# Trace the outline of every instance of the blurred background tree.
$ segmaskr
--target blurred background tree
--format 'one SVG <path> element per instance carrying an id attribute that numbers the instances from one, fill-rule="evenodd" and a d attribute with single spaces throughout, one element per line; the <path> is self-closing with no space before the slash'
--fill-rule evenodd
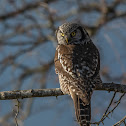
<path id="1" fill-rule="evenodd" d="M 101 57 L 101 74 L 103 82 L 114 82 L 119 83 L 126 84 L 126 0 L 57 0 L 0 0 L 0 91 L 11 90 L 33 89 L 37 89 L 54 88 L 59 87 L 58 77 L 55 73 L 53 60 L 54 58 L 56 43 L 55 31 L 58 26 L 67 21 L 73 21 L 80 22 L 88 31 L 93 41 L 99 49 Z M 20 100 L 20 107 L 17 119 L 18 125 L 23 126 L 33 126 L 37 125 L 46 126 L 74 126 L 78 125 L 75 119 L 74 109 L 72 101 L 69 96 L 61 96 L 56 99 L 55 97 L 37 98 L 24 99 Z M 103 91 L 95 91 L 92 97 L 92 122 L 98 122 L 101 118 L 103 114 L 106 110 L 114 94 Z M 9 101 L 1 101 L 0 106 L 0 126 L 12 126 L 16 125 L 15 117 L 17 112 L 16 103 L 17 105 L 17 100 L 11 100 Z M 118 107 L 113 111 L 109 117 L 104 120 L 104 126 L 110 126 L 116 123 L 126 115 L 126 96 L 122 98 L 121 102 Z M 111 110 L 115 105 L 117 100 L 120 98 L 121 94 L 117 93 L 110 107 Z M 124 124 L 120 125 L 123 126 Z"/>

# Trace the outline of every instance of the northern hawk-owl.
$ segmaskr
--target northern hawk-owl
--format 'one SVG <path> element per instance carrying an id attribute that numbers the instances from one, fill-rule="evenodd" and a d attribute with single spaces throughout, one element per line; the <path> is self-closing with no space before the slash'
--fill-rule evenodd
<path id="1" fill-rule="evenodd" d="M 97 84 L 102 83 L 99 75 L 100 65 L 100 59 L 99 52 L 95 45 L 93 43 L 85 29 L 79 24 L 77 23 L 64 23 L 57 29 L 56 33 L 58 44 L 56 50 L 54 62 L 55 62 L 55 68 L 56 74 L 58 74 L 60 85 L 60 87 L 63 93 L 71 95 L 72 98 L 74 103 L 76 117 L 78 122 L 81 126 L 88 126 L 90 125 L 91 115 L 91 97 L 94 86 L 95 88 L 95 84 Z"/>

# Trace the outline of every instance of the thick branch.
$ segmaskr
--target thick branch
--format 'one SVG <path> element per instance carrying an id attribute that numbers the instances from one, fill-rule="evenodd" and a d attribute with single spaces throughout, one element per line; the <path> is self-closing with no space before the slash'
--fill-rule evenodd
<path id="1" fill-rule="evenodd" d="M 0 92 L 0 100 L 16 99 L 30 98 L 35 97 L 42 97 L 53 96 L 57 96 L 64 95 L 60 89 L 58 88 L 54 89 L 36 89 L 24 90 L 20 90 L 8 91 Z M 99 90 L 110 91 L 108 92 L 113 91 L 122 93 L 126 93 L 126 85 L 111 83 L 104 83 L 100 85 L 96 85 L 96 86 L 95 90 Z"/>
<path id="2" fill-rule="evenodd" d="M 103 90 L 111 92 L 109 91 L 111 91 L 123 93 L 126 93 L 126 85 L 121 84 L 117 84 L 112 82 L 113 83 L 105 83 L 98 85 L 97 84 L 95 90 Z"/>

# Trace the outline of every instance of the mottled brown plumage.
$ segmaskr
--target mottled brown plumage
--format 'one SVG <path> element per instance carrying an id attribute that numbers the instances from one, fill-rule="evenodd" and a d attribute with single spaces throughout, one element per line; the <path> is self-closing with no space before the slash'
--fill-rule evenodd
<path id="1" fill-rule="evenodd" d="M 54 60 L 55 64 L 55 68 L 56 74 L 58 74 L 61 90 L 65 93 L 69 94 L 72 98 L 74 103 L 76 116 L 78 123 L 79 121 L 80 126 L 88 126 L 90 125 L 91 113 L 91 97 L 93 89 L 95 85 L 96 84 L 101 83 L 100 76 L 99 77 L 100 64 L 100 60 L 99 53 L 96 47 L 91 40 L 88 34 L 82 26 L 76 23 L 66 23 L 62 25 L 61 25 L 57 31 L 57 35 L 58 45 L 56 49 L 55 58 Z"/>

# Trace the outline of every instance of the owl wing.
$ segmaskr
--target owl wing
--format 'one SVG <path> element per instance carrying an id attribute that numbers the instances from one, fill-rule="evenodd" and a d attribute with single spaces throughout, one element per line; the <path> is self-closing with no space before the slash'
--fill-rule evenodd
<path id="1" fill-rule="evenodd" d="M 64 74 L 64 72 L 67 72 L 67 74 L 71 74 L 69 73 L 72 72 L 74 73 L 73 69 L 72 65 L 73 67 L 72 59 L 71 61 L 72 57 L 71 51 L 72 52 L 69 47 L 68 49 L 66 46 L 62 45 L 58 45 L 56 49 L 54 62 L 55 64 L 55 70 L 56 74 Z"/>
<path id="2" fill-rule="evenodd" d="M 90 81 L 89 80 L 91 79 L 92 80 L 96 77 L 99 72 L 100 68 L 100 60 L 99 53 L 96 47 L 93 43 L 88 43 L 83 46 L 81 45 L 76 46 L 73 50 L 73 59 L 74 69 L 77 76 L 77 77 L 82 79 Z"/>

